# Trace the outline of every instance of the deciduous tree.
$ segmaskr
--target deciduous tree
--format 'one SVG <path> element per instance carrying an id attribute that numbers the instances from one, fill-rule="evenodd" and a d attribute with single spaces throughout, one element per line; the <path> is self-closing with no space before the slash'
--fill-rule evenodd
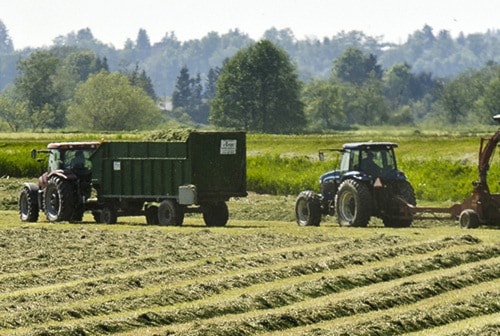
<path id="1" fill-rule="evenodd" d="M 157 124 L 160 120 L 160 114 L 159 110 L 149 96 L 140 88 L 131 85 L 127 77 L 119 73 L 110 73 L 103 71 L 98 74 L 91 75 L 87 81 L 79 85 L 75 92 L 73 100 L 69 108 L 69 119 L 71 125 L 80 129 L 88 130 L 111 131 L 118 131 L 140 129 L 144 129 Z"/>
<path id="2" fill-rule="evenodd" d="M 340 93 L 341 89 L 340 86 L 329 82 L 325 80 L 318 80 L 307 84 L 304 91 L 303 97 L 305 105 L 305 111 L 310 124 L 314 130 L 329 130 L 342 128 L 346 126 L 346 117 L 343 108 L 342 98 Z"/>
<path id="3" fill-rule="evenodd" d="M 62 99 L 56 86 L 56 79 L 57 71 L 60 60 L 49 51 L 41 50 L 43 51 L 36 51 L 27 58 L 20 61 L 18 67 L 20 74 L 15 83 L 16 92 L 22 101 L 26 101 L 32 128 L 35 129 L 47 127 L 56 128 L 64 126 L 66 109 L 62 104 Z"/>
<path id="4" fill-rule="evenodd" d="M 305 123 L 303 104 L 300 100 L 300 84 L 296 70 L 285 52 L 273 45 L 270 41 L 264 40 L 241 50 L 224 65 L 218 78 L 216 95 L 212 102 L 210 120 L 216 126 L 271 133 L 287 133 L 304 129 Z"/>

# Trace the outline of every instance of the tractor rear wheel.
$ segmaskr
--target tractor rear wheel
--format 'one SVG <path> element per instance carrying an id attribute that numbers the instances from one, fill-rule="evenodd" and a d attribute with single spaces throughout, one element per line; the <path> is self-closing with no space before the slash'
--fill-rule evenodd
<path id="1" fill-rule="evenodd" d="M 37 197 L 38 192 L 38 188 L 31 190 L 26 185 L 21 191 L 19 199 L 19 203 L 20 217 L 21 221 L 26 222 L 37 222 L 39 215 L 39 207 Z"/>
<path id="2" fill-rule="evenodd" d="M 319 226 L 321 219 L 321 208 L 320 201 L 317 195 L 314 191 L 307 190 L 300 193 L 296 199 L 295 210 L 296 221 L 299 226 Z"/>
<path id="3" fill-rule="evenodd" d="M 49 222 L 70 221 L 73 215 L 74 203 L 74 196 L 73 187 L 71 183 L 57 176 L 52 176 L 48 181 L 45 190 L 43 200 L 44 198 L 44 208 L 47 219 Z"/>
<path id="4" fill-rule="evenodd" d="M 465 209 L 467 210 L 462 211 L 459 217 L 459 221 L 460 227 L 466 229 L 470 229 L 479 227 L 480 221 L 479 223 L 479 218 L 477 214 L 474 210 L 470 209 Z"/>
<path id="5" fill-rule="evenodd" d="M 175 200 L 168 199 L 161 202 L 158 208 L 158 220 L 160 225 L 174 226 L 178 226 L 182 225 L 184 218 L 184 213 L 183 209 L 179 206 Z"/>
<path id="6" fill-rule="evenodd" d="M 372 208 L 372 197 L 369 189 L 367 185 L 352 179 L 346 179 L 340 186 L 336 196 L 335 205 L 338 222 L 341 226 L 364 227 L 368 225 L 370 219 Z"/>
<path id="7" fill-rule="evenodd" d="M 409 182 L 405 180 L 401 180 L 399 181 L 395 181 L 390 184 L 388 189 L 391 194 L 390 199 L 397 197 L 403 200 L 408 204 L 415 206 L 416 204 L 416 200 L 415 193 L 413 188 Z M 406 227 L 410 227 L 412 223 L 412 218 L 408 219 L 402 219 L 396 218 L 401 215 L 401 211 L 400 206 L 402 205 L 401 202 L 394 201 L 396 202 L 390 202 L 390 205 L 394 205 L 396 207 L 393 209 L 389 209 L 390 215 L 394 215 L 392 216 L 382 218 L 383 220 L 384 226 L 389 227 L 399 228 Z"/>

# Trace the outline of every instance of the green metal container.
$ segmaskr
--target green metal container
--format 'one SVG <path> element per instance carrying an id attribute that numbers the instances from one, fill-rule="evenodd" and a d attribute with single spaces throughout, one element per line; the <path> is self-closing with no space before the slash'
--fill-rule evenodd
<path id="1" fill-rule="evenodd" d="M 143 201 L 160 201 L 168 199 L 174 199 L 180 204 L 184 205 L 209 203 L 226 201 L 231 197 L 243 197 L 247 195 L 246 188 L 246 136 L 244 132 L 191 132 L 186 141 L 172 142 L 103 142 L 91 157 L 92 165 L 92 183 L 96 188 L 99 200 L 114 199 L 135 199 Z"/>

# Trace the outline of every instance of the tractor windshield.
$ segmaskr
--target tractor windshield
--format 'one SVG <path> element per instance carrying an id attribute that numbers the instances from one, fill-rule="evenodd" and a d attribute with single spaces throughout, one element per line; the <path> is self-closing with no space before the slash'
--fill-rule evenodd
<path id="1" fill-rule="evenodd" d="M 91 152 L 90 150 L 80 149 L 70 149 L 65 151 L 64 156 L 64 164 L 65 168 L 71 169 L 82 170 L 87 170 L 91 168 L 91 162 L 89 159 Z"/>
<path id="2" fill-rule="evenodd" d="M 384 148 L 376 148 L 364 149 L 360 151 L 360 158 L 359 169 L 369 175 L 374 176 L 382 176 L 395 169 L 396 169 L 396 164 L 392 148 L 382 147 Z"/>

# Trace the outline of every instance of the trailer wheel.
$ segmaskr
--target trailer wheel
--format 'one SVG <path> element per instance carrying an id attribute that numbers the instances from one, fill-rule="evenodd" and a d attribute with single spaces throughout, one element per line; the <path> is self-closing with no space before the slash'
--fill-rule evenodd
<path id="1" fill-rule="evenodd" d="M 366 227 L 370 219 L 372 204 L 372 198 L 368 187 L 364 184 L 352 179 L 346 179 L 340 186 L 336 198 L 335 205 L 338 222 L 341 226 Z"/>
<path id="2" fill-rule="evenodd" d="M 99 210 L 94 210 L 93 212 L 92 210 L 92 215 L 94 219 L 95 222 L 99 224 L 99 223 L 103 223 L 101 217 L 101 211 Z"/>
<path id="3" fill-rule="evenodd" d="M 217 202 L 215 203 L 207 204 L 203 206 L 203 218 L 206 226 L 217 227 L 225 226 L 229 218 L 229 213 L 227 205 L 225 202 Z"/>
<path id="4" fill-rule="evenodd" d="M 72 218 L 74 203 L 73 187 L 68 181 L 64 180 L 57 176 L 53 176 L 48 180 L 44 195 L 44 206 L 46 217 L 49 222 L 68 221 Z"/>
<path id="5" fill-rule="evenodd" d="M 154 205 L 149 205 L 151 206 L 147 206 L 145 210 L 145 215 L 147 224 L 152 225 L 157 225 L 161 223 L 159 223 L 158 210 L 158 206 Z"/>
<path id="6" fill-rule="evenodd" d="M 20 217 L 21 221 L 26 222 L 37 222 L 39 215 L 39 207 L 37 197 L 38 192 L 38 188 L 31 190 L 26 186 L 22 188 L 19 199 L 19 203 Z"/>
<path id="7" fill-rule="evenodd" d="M 404 200 L 405 202 L 414 206 L 416 205 L 416 200 L 415 193 L 413 188 L 409 182 L 405 180 L 395 181 L 389 186 L 390 194 L 390 198 L 398 197 Z M 410 227 L 412 223 L 413 219 L 402 219 L 394 218 L 392 217 L 384 217 L 383 220 L 384 226 L 397 228 Z M 396 207 L 388 210 L 390 213 L 396 216 L 400 215 L 401 209 L 400 210 L 401 202 L 394 201 L 389 205 L 393 205 Z"/>
<path id="8" fill-rule="evenodd" d="M 183 209 L 179 206 L 175 200 L 165 200 L 160 203 L 158 210 L 158 221 L 160 225 L 174 226 L 178 226 L 182 225 L 184 218 L 184 213 Z"/>
<path id="9" fill-rule="evenodd" d="M 101 210 L 100 217 L 100 221 L 101 223 L 110 224 L 116 224 L 117 220 L 117 211 L 115 207 L 113 206 L 106 206 Z"/>
<path id="10" fill-rule="evenodd" d="M 459 224 L 461 228 L 467 229 L 471 229 L 479 227 L 479 218 L 477 214 L 474 210 L 470 209 L 465 209 L 467 210 L 462 211 L 459 217 Z"/>
<path id="11" fill-rule="evenodd" d="M 300 192 L 296 200 L 295 209 L 296 222 L 300 226 L 319 226 L 321 219 L 321 208 L 320 201 L 317 195 L 314 191 L 307 190 Z"/>

